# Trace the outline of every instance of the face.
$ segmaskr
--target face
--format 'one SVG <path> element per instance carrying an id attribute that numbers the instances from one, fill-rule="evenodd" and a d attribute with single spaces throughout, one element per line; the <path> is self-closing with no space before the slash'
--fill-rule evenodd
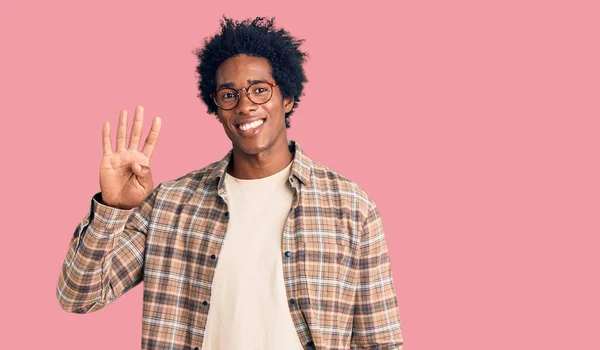
<path id="1" fill-rule="evenodd" d="M 263 104 L 257 104 L 249 100 L 244 90 L 240 92 L 240 101 L 234 109 L 228 110 L 218 109 L 217 114 L 219 120 L 222 124 L 226 134 L 232 142 L 234 150 L 240 151 L 248 155 L 255 155 L 270 150 L 274 147 L 287 147 L 287 137 L 285 123 L 285 114 L 293 108 L 293 98 L 283 99 L 279 87 L 275 84 L 271 99 Z M 246 88 L 252 83 L 261 81 L 266 82 L 276 83 L 273 79 L 269 62 L 265 59 L 241 54 L 228 59 L 221 64 L 216 72 L 217 90 L 223 87 L 230 87 L 235 89 Z M 250 125 L 254 126 L 263 121 L 261 125 L 245 130 L 249 123 L 258 122 Z"/>

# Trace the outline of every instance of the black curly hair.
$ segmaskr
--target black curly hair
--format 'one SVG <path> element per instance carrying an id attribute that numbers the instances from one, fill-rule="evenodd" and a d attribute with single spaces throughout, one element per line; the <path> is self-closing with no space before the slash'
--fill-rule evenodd
<path id="1" fill-rule="evenodd" d="M 209 114 L 217 114 L 217 106 L 209 95 L 214 92 L 216 85 L 216 72 L 221 63 L 231 57 L 241 54 L 263 58 L 269 61 L 272 71 L 272 75 L 280 88 L 283 98 L 293 97 L 294 104 L 291 110 L 285 116 L 286 129 L 290 127 L 289 117 L 297 106 L 303 93 L 304 84 L 307 80 L 302 64 L 306 61 L 307 53 L 300 51 L 299 47 L 304 40 L 294 38 L 285 29 L 278 29 L 274 27 L 275 18 L 257 17 L 253 20 L 247 19 L 240 22 L 223 16 L 220 32 L 213 36 L 204 40 L 204 46 L 194 52 L 200 62 L 196 69 L 199 76 L 198 88 L 200 92 L 199 96 L 207 106 Z"/>

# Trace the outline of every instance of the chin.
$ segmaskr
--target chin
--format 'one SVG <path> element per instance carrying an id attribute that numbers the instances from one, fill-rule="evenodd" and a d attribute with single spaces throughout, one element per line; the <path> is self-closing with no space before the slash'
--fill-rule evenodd
<path id="1" fill-rule="evenodd" d="M 241 142 L 235 142 L 234 146 L 245 154 L 251 155 L 255 155 L 260 153 L 268 149 L 269 148 L 267 143 L 261 142 L 254 142 L 250 140 L 242 140 Z"/>

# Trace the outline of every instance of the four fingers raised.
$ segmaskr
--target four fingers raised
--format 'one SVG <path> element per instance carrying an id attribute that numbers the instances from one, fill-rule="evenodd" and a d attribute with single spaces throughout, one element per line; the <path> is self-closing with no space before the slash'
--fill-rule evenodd
<path id="1" fill-rule="evenodd" d="M 143 123 L 143 114 L 144 110 L 142 106 L 137 106 L 130 137 L 129 149 L 134 150 L 138 150 L 139 142 L 141 138 Z M 161 126 L 161 120 L 159 117 L 155 117 L 152 124 L 151 129 L 147 137 L 142 151 L 147 157 L 151 157 L 157 142 Z M 121 109 L 117 128 L 116 149 L 117 152 L 125 149 L 126 145 L 127 127 L 127 110 L 122 110 Z M 110 136 L 110 125 L 108 121 L 103 124 L 102 137 L 103 152 L 105 156 L 113 154 Z"/>

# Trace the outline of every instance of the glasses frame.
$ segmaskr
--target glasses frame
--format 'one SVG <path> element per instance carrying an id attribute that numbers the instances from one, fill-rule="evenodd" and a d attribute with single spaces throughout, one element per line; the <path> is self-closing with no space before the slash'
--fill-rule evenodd
<path id="1" fill-rule="evenodd" d="M 250 101 L 255 104 L 260 105 L 264 104 L 270 101 L 273 95 L 274 87 L 278 84 L 271 82 L 265 81 L 256 82 L 251 84 L 246 87 L 238 89 L 227 87 L 220 88 L 210 95 L 214 102 L 217 107 L 222 110 L 231 110 L 235 109 L 238 105 L 241 99 L 241 95 L 240 91 L 243 90 Z M 265 84 L 265 83 L 271 86 L 271 92 L 269 98 L 264 102 L 258 103 L 252 100 L 252 94 L 249 89 L 254 85 L 259 84 Z M 236 93 L 237 100 L 235 104 L 232 108 L 222 108 L 217 102 L 216 95 L 219 91 L 226 90 L 224 89 L 234 90 Z"/>

